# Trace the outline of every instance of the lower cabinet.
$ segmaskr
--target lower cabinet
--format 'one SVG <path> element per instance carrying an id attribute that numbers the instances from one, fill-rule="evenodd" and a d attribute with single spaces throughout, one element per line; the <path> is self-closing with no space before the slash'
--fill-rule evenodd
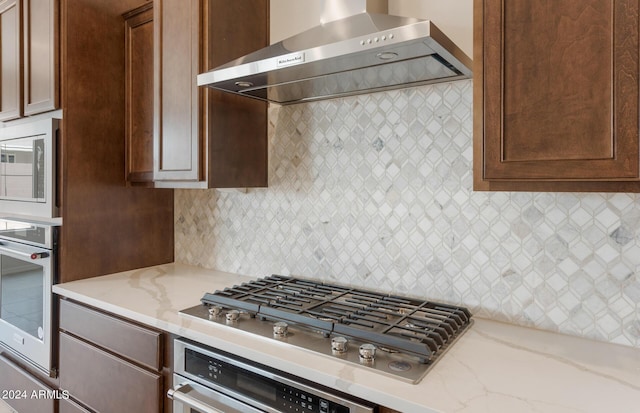
<path id="1" fill-rule="evenodd" d="M 59 401 L 59 408 L 58 413 L 91 413 L 90 411 L 84 408 L 70 399 L 63 399 Z"/>
<path id="2" fill-rule="evenodd" d="M 54 413 L 58 394 L 55 390 L 44 384 L 8 359 L 0 354 L 0 389 L 3 392 L 2 399 L 19 413 Z"/>
<path id="3" fill-rule="evenodd" d="M 59 369 L 60 388 L 69 392 L 71 399 L 60 403 L 60 412 L 80 412 L 117 413 L 126 412 L 149 413 L 163 413 L 171 410 L 165 409 L 166 387 L 170 386 L 169 368 L 165 366 L 169 361 L 164 352 L 167 335 L 100 311 L 62 298 L 60 306 Z"/>

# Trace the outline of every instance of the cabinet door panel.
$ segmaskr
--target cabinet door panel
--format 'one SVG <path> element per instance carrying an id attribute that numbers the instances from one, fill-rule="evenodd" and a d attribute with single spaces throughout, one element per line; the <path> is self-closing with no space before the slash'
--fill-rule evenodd
<path id="1" fill-rule="evenodd" d="M 60 333 L 59 375 L 61 388 L 69 391 L 71 395 L 92 409 L 104 413 L 136 412 L 141 413 L 156 413 L 160 410 L 162 395 L 162 376 L 148 372 L 124 361 L 89 344 L 79 340 L 65 333 Z"/>
<path id="2" fill-rule="evenodd" d="M 20 2 L 16 0 L 8 0 L 6 1 L 0 1 L 0 109 L 0 121 L 4 121 L 19 118 L 22 113 L 22 101 L 21 97 L 22 79 L 22 68 L 21 64 L 22 58 L 21 21 L 21 11 Z"/>
<path id="3" fill-rule="evenodd" d="M 228 188 L 268 186 L 267 108 L 266 103 L 224 94 L 197 85 L 197 75 L 268 45 L 268 18 L 269 2 L 232 2 L 220 0 L 155 0 L 154 5 L 155 81 L 154 102 L 154 180 L 156 186 L 201 188 L 205 187 Z M 237 16 L 243 16 L 240 25 Z"/>
<path id="4" fill-rule="evenodd" d="M 483 70 L 478 71 L 484 80 L 483 99 L 484 118 L 483 139 L 483 180 L 562 180 L 573 181 L 638 179 L 638 0 L 538 0 L 522 1 L 484 0 L 483 5 Z"/>
<path id="5" fill-rule="evenodd" d="M 152 3 L 148 3 L 125 18 L 125 70 L 126 74 L 125 83 L 126 95 L 125 128 L 126 152 L 126 173 L 127 181 L 134 183 L 143 183 L 152 182 L 153 178 L 153 16 Z"/>
<path id="6" fill-rule="evenodd" d="M 58 2 L 54 0 L 24 0 L 24 115 L 30 115 L 56 109 L 59 105 L 59 89 L 58 68 L 59 64 L 58 47 Z"/>
<path id="7" fill-rule="evenodd" d="M 203 137 L 199 130 L 200 97 L 203 93 L 197 86 L 196 79 L 200 69 L 200 2 L 196 0 L 160 0 L 154 7 L 155 50 L 157 86 L 155 103 L 156 121 L 154 126 L 156 161 L 154 180 L 185 180 L 198 181 L 204 178 L 200 156 L 203 146 Z"/>

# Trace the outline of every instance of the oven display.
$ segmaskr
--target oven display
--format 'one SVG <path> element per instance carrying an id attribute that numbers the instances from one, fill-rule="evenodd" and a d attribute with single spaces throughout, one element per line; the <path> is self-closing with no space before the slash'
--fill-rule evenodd
<path id="1" fill-rule="evenodd" d="M 274 403 L 278 400 L 277 399 L 276 393 L 271 387 L 266 386 L 259 380 L 247 374 L 238 373 L 236 382 L 238 389 L 244 392 L 252 393 L 258 396 L 263 400 L 267 400 Z"/>
<path id="2" fill-rule="evenodd" d="M 349 413 L 349 408 L 318 397 L 314 395 L 281 383 L 274 380 L 187 348 L 185 352 L 185 370 L 189 373 L 215 384 L 223 387 L 283 412 L 334 413 Z"/>

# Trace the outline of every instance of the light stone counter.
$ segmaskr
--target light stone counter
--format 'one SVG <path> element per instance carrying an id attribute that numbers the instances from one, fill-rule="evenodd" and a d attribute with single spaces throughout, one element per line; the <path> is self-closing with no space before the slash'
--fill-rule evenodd
<path id="1" fill-rule="evenodd" d="M 210 323 L 181 316 L 177 311 L 197 304 L 204 293 L 253 279 L 236 275 L 178 264 L 169 264 L 53 286 L 55 293 L 113 313 L 232 353 L 403 412 L 444 412 L 511 413 L 542 412 L 546 413 L 607 412 L 625 413 L 640 412 L 640 349 L 636 349 L 504 324 L 476 318 L 474 324 L 416 386 L 374 373 L 363 367 L 345 364 L 326 356 L 313 354 L 305 350 Z"/>

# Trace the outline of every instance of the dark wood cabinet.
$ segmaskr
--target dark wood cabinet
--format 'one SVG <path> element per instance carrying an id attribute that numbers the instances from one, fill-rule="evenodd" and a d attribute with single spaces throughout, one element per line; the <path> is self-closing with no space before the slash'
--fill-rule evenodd
<path id="1" fill-rule="evenodd" d="M 80 405 L 70 398 L 69 398 L 59 400 L 59 408 L 58 413 L 93 413 L 88 410 Z"/>
<path id="2" fill-rule="evenodd" d="M 125 134 L 126 149 L 125 170 L 127 182 L 134 185 L 141 184 L 146 184 L 150 185 L 153 181 L 153 3 L 150 2 L 124 15 L 125 23 Z"/>
<path id="3" fill-rule="evenodd" d="M 22 15 L 21 1 L 17 0 L 5 0 L 0 2 L 0 121 L 15 119 L 19 118 L 22 114 L 22 39 L 21 35 Z"/>
<path id="4" fill-rule="evenodd" d="M 198 74 L 268 45 L 268 24 L 269 2 L 232 2 L 221 0 L 156 0 L 154 7 L 155 48 L 154 145 L 154 179 L 156 186 L 205 188 L 224 187 L 267 187 L 267 105 L 263 102 L 232 96 L 197 86 L 196 79 Z"/>
<path id="5" fill-rule="evenodd" d="M 24 9 L 24 115 L 31 115 L 52 110 L 59 108 L 59 0 L 22 0 Z"/>
<path id="6" fill-rule="evenodd" d="M 60 333 L 60 384 L 63 389 L 69 391 L 70 395 L 97 412 L 104 413 L 136 412 L 145 413 L 157 413 L 161 411 L 162 383 L 162 375 L 139 368 L 134 364 L 117 357 L 99 348 L 65 333 Z"/>
<path id="7" fill-rule="evenodd" d="M 2 0 L 0 6 L 0 121 L 6 121 L 53 110 L 59 108 L 59 13 L 57 0 Z"/>
<path id="8" fill-rule="evenodd" d="M 3 392 L 3 400 L 19 413 L 55 413 L 56 409 L 57 399 L 63 397 L 61 393 L 59 394 L 53 389 L 25 371 L 11 360 L 7 359 L 4 355 L 0 355 L 0 388 Z"/>
<path id="9" fill-rule="evenodd" d="M 61 60 L 62 106 L 63 115 L 60 137 L 60 209 L 63 222 L 61 229 L 59 255 L 60 283 L 144 267 L 173 261 L 173 190 L 147 188 L 127 187 L 125 176 L 125 35 L 123 15 L 147 2 L 139 0 L 67 0 L 61 3 L 61 43 L 64 47 Z"/>
<path id="10" fill-rule="evenodd" d="M 72 398 L 93 411 L 101 413 L 137 412 L 158 413 L 169 411 L 165 407 L 165 392 L 172 382 L 169 374 L 171 357 L 165 357 L 164 346 L 171 338 L 166 334 L 62 298 L 60 302 L 60 361 L 59 376 L 60 388 L 68 392 Z M 73 412 L 74 405 L 65 405 Z"/>
<path id="11" fill-rule="evenodd" d="M 512 2 L 503 0 L 475 0 L 474 79 L 474 190 L 584 191 L 640 191 L 639 138 L 639 23 L 638 0 L 533 0 Z"/>
<path id="12" fill-rule="evenodd" d="M 17 117 L 38 114 L 38 118 L 49 116 L 61 119 L 56 141 L 56 186 L 55 203 L 63 222 L 59 242 L 59 283 L 165 263 L 173 262 L 173 192 L 169 189 L 131 188 L 127 186 L 125 175 L 125 35 L 123 15 L 147 2 L 142 0 L 0 0 L 0 111 L 0 117 L 13 118 L 0 127 L 31 121 L 27 118 L 13 119 Z M 144 107 L 132 113 L 136 120 L 147 124 L 136 125 L 135 134 L 150 137 L 153 74 L 148 71 Z M 152 175 L 148 158 L 134 164 L 143 175 L 147 167 L 147 179 Z M 14 36 L 22 28 L 22 59 L 15 58 L 21 46 Z M 141 92 L 145 86 L 136 79 L 133 93 Z M 16 92 L 16 81 L 22 78 L 22 94 Z M 152 27 L 146 27 L 147 37 L 153 32 Z M 16 99 L 22 99 L 22 105 L 15 104 Z M 152 57 L 146 55 L 147 65 Z"/>

